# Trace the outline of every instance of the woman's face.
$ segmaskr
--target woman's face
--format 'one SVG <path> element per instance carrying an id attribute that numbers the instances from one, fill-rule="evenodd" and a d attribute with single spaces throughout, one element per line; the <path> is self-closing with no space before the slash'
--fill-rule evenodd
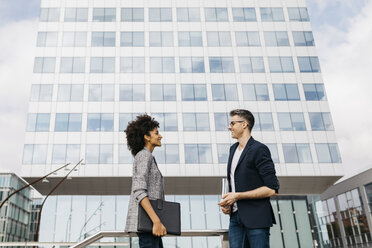
<path id="1" fill-rule="evenodd" d="M 145 136 L 145 140 L 148 142 L 146 143 L 154 147 L 159 146 L 161 146 L 161 141 L 162 137 L 158 130 L 158 128 L 154 128 L 151 132 L 150 130 L 150 136 L 146 135 Z"/>

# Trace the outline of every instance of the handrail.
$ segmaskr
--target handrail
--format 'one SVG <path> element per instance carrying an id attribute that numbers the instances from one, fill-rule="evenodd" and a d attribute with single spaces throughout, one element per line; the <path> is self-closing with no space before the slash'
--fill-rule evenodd
<path id="1" fill-rule="evenodd" d="M 136 233 L 130 233 L 122 231 L 101 231 L 85 239 L 75 245 L 74 245 L 69 248 L 80 248 L 85 247 L 104 237 L 137 237 Z M 190 237 L 197 236 L 219 236 L 221 237 L 222 247 L 224 248 L 228 248 L 228 230 L 226 229 L 217 229 L 215 230 L 186 230 L 182 231 L 180 236 L 183 237 L 192 236 Z M 166 235 L 169 236 L 175 236 L 173 235 Z"/>
<path id="2" fill-rule="evenodd" d="M 51 247 L 57 248 L 61 247 L 69 247 L 76 244 L 76 242 L 44 242 L 24 241 L 10 241 L 8 242 L 0 242 L 0 247 Z M 100 242 L 92 243 L 92 245 L 103 247 L 107 246 L 111 247 L 116 246 L 129 246 L 129 242 L 121 242 L 123 241 L 117 242 L 108 242 L 104 241 L 106 242 Z"/>

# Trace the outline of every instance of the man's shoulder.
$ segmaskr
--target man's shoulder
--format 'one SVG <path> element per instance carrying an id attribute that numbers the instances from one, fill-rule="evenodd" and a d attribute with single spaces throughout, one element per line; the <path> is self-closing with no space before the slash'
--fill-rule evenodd
<path id="1" fill-rule="evenodd" d="M 259 141 L 255 140 L 253 140 L 251 147 L 255 150 L 264 150 L 269 148 L 266 146 L 266 145 Z"/>

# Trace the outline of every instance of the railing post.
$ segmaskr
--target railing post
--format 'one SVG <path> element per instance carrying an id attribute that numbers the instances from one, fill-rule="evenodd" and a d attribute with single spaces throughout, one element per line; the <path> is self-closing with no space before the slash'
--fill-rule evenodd
<path id="1" fill-rule="evenodd" d="M 221 247 L 224 248 L 229 248 L 229 242 L 228 233 L 221 235 Z"/>

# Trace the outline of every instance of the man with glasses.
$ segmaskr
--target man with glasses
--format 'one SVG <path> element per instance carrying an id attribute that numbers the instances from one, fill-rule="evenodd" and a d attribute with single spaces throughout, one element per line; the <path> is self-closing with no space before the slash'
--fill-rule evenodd
<path id="1" fill-rule="evenodd" d="M 240 248 L 244 247 L 257 248 L 269 248 L 269 243 L 270 227 L 276 223 L 270 201 L 270 197 L 278 193 L 279 185 L 271 155 L 267 146 L 253 139 L 251 132 L 255 122 L 253 114 L 250 111 L 242 109 L 238 109 L 230 111 L 231 120 L 228 128 L 231 132 L 232 137 L 238 141 L 230 147 L 229 157 L 227 169 L 227 177 L 229 184 L 229 193 L 222 196 L 222 201 L 217 205 L 221 206 L 223 214 L 230 214 L 229 235 L 229 240 L 230 248 Z"/>

